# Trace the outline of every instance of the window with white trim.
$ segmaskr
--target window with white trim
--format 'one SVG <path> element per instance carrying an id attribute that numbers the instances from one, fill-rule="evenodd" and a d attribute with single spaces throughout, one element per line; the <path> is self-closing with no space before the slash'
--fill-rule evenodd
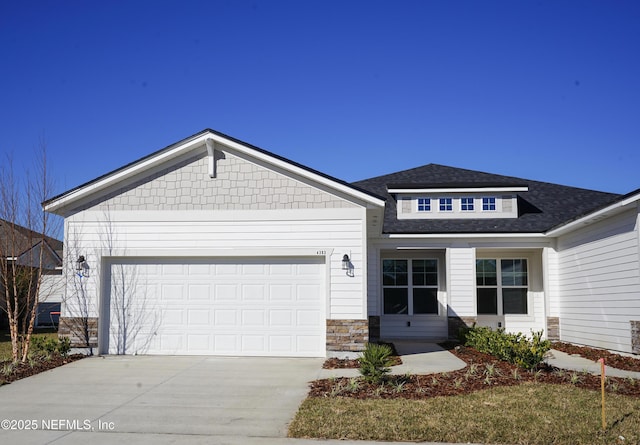
<path id="1" fill-rule="evenodd" d="M 463 197 L 461 198 L 460 199 L 460 210 L 463 211 L 474 211 L 474 198 L 470 197 Z"/>
<path id="2" fill-rule="evenodd" d="M 517 314 L 526 315 L 528 311 L 528 268 L 526 259 L 476 259 L 477 314 L 485 314 L 500 315 Z"/>
<path id="3" fill-rule="evenodd" d="M 405 314 L 409 315 L 424 314 L 438 314 L 438 302 L 437 298 L 438 286 L 438 259 L 383 259 L 383 311 L 384 315 L 395 314 Z"/>
<path id="4" fill-rule="evenodd" d="M 430 198 L 418 198 L 417 203 L 417 211 L 420 212 L 427 212 L 431 211 L 431 202 Z"/>
<path id="5" fill-rule="evenodd" d="M 439 201 L 439 210 L 442 211 L 453 211 L 452 198 L 440 198 Z"/>
<path id="6" fill-rule="evenodd" d="M 482 210 L 485 211 L 495 211 L 496 209 L 496 198 L 494 197 L 483 197 L 482 200 Z"/>

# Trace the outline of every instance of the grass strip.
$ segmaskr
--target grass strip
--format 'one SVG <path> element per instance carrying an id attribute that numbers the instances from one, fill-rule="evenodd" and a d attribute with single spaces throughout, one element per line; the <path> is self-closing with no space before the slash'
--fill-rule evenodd
<path id="1" fill-rule="evenodd" d="M 289 428 L 289 437 L 389 441 L 428 441 L 441 442 L 543 445 L 554 444 L 560 445 L 640 443 L 640 398 L 617 395 L 607 395 L 607 431 L 601 431 L 600 396 L 598 392 L 576 388 L 572 386 L 535 383 L 526 383 L 518 386 L 494 388 L 462 396 L 436 398 L 421 400 L 395 399 L 391 400 L 373 399 L 360 400 L 339 397 L 309 398 L 303 403 Z"/>

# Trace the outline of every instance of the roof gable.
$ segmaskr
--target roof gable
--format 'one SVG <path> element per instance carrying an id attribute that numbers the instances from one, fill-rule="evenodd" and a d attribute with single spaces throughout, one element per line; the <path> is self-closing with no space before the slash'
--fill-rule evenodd
<path id="1" fill-rule="evenodd" d="M 5 255 L 10 258 L 17 258 L 20 264 L 34 264 L 38 262 L 39 254 L 39 250 L 43 245 L 47 247 L 44 251 L 44 263 L 52 267 L 57 266 L 61 264 L 61 256 L 59 253 L 63 250 L 63 245 L 62 241 L 56 239 L 42 234 L 22 226 L 0 219 L 0 253 Z"/>
<path id="2" fill-rule="evenodd" d="M 422 234 L 427 233 L 541 233 L 588 212 L 613 202 L 619 195 L 512 177 L 434 164 L 429 164 L 415 168 L 356 182 L 354 185 L 386 198 L 384 233 Z M 510 187 L 528 187 L 527 191 L 518 191 L 518 218 L 514 219 L 489 218 L 483 219 L 419 219 L 397 220 L 397 201 L 387 189 L 399 186 L 404 188 L 419 187 L 426 188 L 495 187 L 501 186 Z"/>
<path id="3" fill-rule="evenodd" d="M 254 162 L 306 183 L 315 185 L 323 190 L 340 196 L 345 199 L 366 206 L 381 207 L 385 204 L 381 198 L 347 183 L 314 170 L 259 148 L 212 130 L 208 129 L 169 146 L 53 198 L 43 203 L 45 210 L 56 214 L 68 215 L 123 192 L 119 189 L 124 184 L 127 191 L 131 188 L 132 184 L 145 182 L 146 178 L 168 171 L 175 166 L 198 157 L 205 156 L 209 158 L 206 162 L 209 175 L 215 177 L 216 160 L 214 156 L 222 151 L 234 153 L 240 157 L 251 158 Z"/>

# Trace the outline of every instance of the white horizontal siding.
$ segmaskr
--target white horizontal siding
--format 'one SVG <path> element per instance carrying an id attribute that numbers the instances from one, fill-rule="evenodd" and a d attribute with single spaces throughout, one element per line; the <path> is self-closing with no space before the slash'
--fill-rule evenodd
<path id="1" fill-rule="evenodd" d="M 545 289 L 547 296 L 548 307 L 547 312 L 550 317 L 559 317 L 560 313 L 559 279 L 558 260 L 558 255 L 556 250 L 551 248 L 545 248 L 543 251 L 543 269 L 545 274 L 544 278 L 545 282 Z"/>
<path id="2" fill-rule="evenodd" d="M 376 316 L 381 315 L 381 277 L 380 273 L 381 265 L 380 249 L 376 247 L 370 247 L 368 251 L 368 266 L 367 264 L 368 274 L 367 303 L 369 316 Z"/>
<path id="3" fill-rule="evenodd" d="M 172 251 L 181 256 L 205 256 L 214 249 L 218 256 L 246 255 L 246 252 L 256 251 L 262 256 L 279 255 L 279 251 L 306 249 L 306 255 L 327 255 L 329 299 L 327 313 L 328 318 L 366 318 L 364 293 L 366 272 L 364 268 L 364 209 L 332 209 L 326 210 L 280 212 L 278 218 L 272 219 L 273 212 L 245 212 L 246 219 L 241 219 L 243 212 L 233 212 L 233 219 L 225 212 L 209 212 L 209 219 L 204 212 L 115 212 L 108 214 L 97 212 L 85 212 L 66 219 L 65 246 L 72 256 L 79 254 L 85 255 L 91 268 L 91 276 L 87 281 L 87 292 L 96 297 L 100 292 L 99 280 L 101 256 L 135 256 L 143 252 L 143 256 L 153 256 L 154 251 L 163 256 L 170 256 Z M 342 267 L 341 261 L 344 254 L 348 254 L 354 267 L 354 277 L 348 277 Z M 290 218 L 284 218 L 283 213 Z"/>
<path id="4" fill-rule="evenodd" d="M 447 261 L 449 304 L 449 316 L 476 316 L 475 289 L 475 249 L 471 248 L 454 248 L 447 249 Z"/>
<path id="5" fill-rule="evenodd" d="M 631 343 L 630 320 L 640 320 L 640 255 L 637 223 L 638 211 L 634 209 L 558 238 L 558 255 L 559 259 L 558 276 L 560 299 L 560 317 L 561 339 L 565 341 L 596 346 L 611 349 L 631 352 Z"/>

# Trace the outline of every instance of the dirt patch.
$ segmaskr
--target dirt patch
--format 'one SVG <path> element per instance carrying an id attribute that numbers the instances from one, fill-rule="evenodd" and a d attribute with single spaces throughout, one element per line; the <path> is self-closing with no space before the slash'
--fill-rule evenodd
<path id="1" fill-rule="evenodd" d="M 527 382 L 538 382 L 569 385 L 587 389 L 600 390 L 601 380 L 599 376 L 578 372 L 570 372 L 546 365 L 542 365 L 535 371 L 529 372 L 468 347 L 457 347 L 449 351 L 468 364 L 464 369 L 452 372 L 427 375 L 414 375 L 388 376 L 383 386 L 367 383 L 361 378 L 337 378 L 318 380 L 311 383 L 309 397 L 333 397 L 338 396 L 362 399 L 374 397 L 383 398 L 421 399 L 442 396 L 462 395 L 497 386 L 512 386 Z M 609 392 L 640 397 L 640 381 L 636 379 L 607 378 L 605 389 Z"/>

